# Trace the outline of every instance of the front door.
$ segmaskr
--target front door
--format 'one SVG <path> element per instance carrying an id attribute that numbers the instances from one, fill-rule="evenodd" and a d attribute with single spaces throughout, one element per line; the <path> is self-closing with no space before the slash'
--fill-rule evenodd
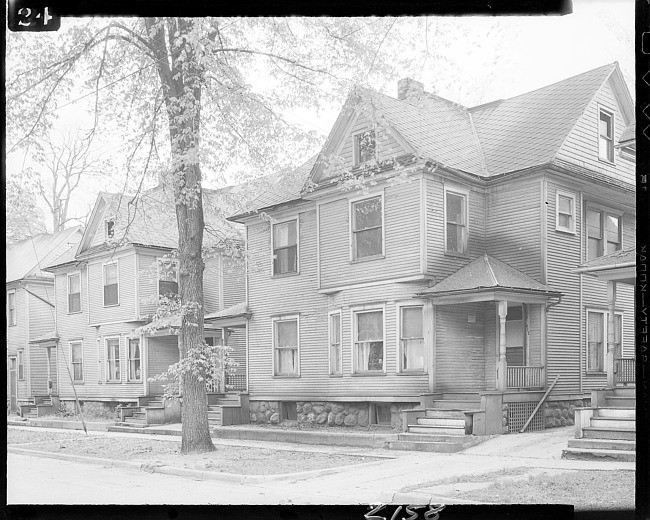
<path id="1" fill-rule="evenodd" d="M 9 358 L 10 364 L 10 411 L 13 412 L 17 411 L 17 384 L 16 361 L 16 356 Z"/>

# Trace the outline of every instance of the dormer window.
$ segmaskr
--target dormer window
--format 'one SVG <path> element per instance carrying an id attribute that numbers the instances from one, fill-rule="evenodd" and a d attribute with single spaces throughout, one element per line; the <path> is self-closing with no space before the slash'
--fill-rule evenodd
<path id="1" fill-rule="evenodd" d="M 599 158 L 610 162 L 614 162 L 614 138 L 613 140 L 614 132 L 614 115 L 603 110 L 599 110 Z"/>
<path id="2" fill-rule="evenodd" d="M 354 162 L 355 166 L 359 166 L 371 161 L 374 161 L 376 157 L 376 145 L 375 132 L 371 130 L 363 132 L 354 136 Z"/>
<path id="3" fill-rule="evenodd" d="M 115 220 L 116 219 L 113 218 L 105 220 L 105 236 L 107 240 L 112 239 L 114 236 L 114 230 Z"/>

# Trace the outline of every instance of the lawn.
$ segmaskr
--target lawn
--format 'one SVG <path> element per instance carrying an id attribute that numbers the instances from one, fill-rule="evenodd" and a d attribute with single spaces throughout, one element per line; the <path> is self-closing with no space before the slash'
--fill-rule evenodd
<path id="1" fill-rule="evenodd" d="M 141 463 L 145 469 L 155 466 L 169 466 L 206 471 L 254 475 L 281 474 L 338 467 L 381 460 L 375 457 L 343 455 L 324 453 L 236 446 L 218 445 L 216 452 L 187 455 L 180 455 L 180 438 L 171 440 L 132 438 L 125 436 L 116 437 L 91 434 L 87 436 L 79 432 L 59 432 L 35 431 L 7 428 L 7 444 L 39 451 L 70 454 L 117 460 L 127 460 Z"/>

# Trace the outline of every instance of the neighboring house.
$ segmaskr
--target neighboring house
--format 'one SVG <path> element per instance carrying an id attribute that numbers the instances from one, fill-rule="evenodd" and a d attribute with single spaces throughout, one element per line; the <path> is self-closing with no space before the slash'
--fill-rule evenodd
<path id="1" fill-rule="evenodd" d="M 61 401 L 81 400 L 103 402 L 110 406 L 118 404 L 145 405 L 154 400 L 159 407 L 165 382 L 149 380 L 179 360 L 176 330 L 180 324 L 179 317 L 160 321 L 159 331 L 142 328 L 153 320 L 160 297 L 178 293 L 178 262 L 170 255 L 179 245 L 173 197 L 164 187 L 158 187 L 135 198 L 119 194 L 100 193 L 79 246 L 51 262 L 48 269 L 55 274 L 58 342 L 59 397 Z M 227 382 L 229 388 L 245 390 L 246 357 L 245 352 L 245 286 L 243 261 L 234 255 L 242 247 L 239 226 L 227 222 L 220 216 L 229 190 L 206 190 L 202 193 L 206 227 L 204 237 L 205 259 L 204 286 L 205 338 L 209 344 L 229 344 L 233 349 L 231 356 L 239 363 Z M 159 417 L 148 422 L 162 422 Z"/>
<path id="2" fill-rule="evenodd" d="M 334 425 L 400 424 L 403 410 L 430 406 L 480 412 L 467 414 L 471 433 L 492 433 L 520 429 L 548 388 L 555 382 L 543 412 L 531 426 L 571 424 L 573 407 L 584 403 L 592 390 L 606 386 L 607 323 L 613 324 L 617 352 L 625 358 L 634 357 L 633 287 L 619 286 L 613 320 L 608 320 L 607 283 L 574 271 L 582 263 L 635 244 L 635 164 L 628 130 L 634 123 L 634 105 L 616 62 L 516 97 L 468 108 L 424 92 L 422 84 L 412 80 L 400 80 L 397 99 L 367 89 L 348 98 L 320 156 L 283 178 L 253 205 L 257 210 L 230 218 L 245 224 L 249 261 L 247 288 L 249 310 L 248 377 L 252 421 L 264 422 L 291 419 Z"/>
<path id="3" fill-rule="evenodd" d="M 68 248 L 77 245 L 82 235 L 81 227 L 75 227 L 53 234 L 40 234 L 6 246 L 6 264 L 7 388 L 8 406 L 15 412 L 20 404 L 35 403 L 35 398 L 47 398 L 58 391 L 58 383 L 56 369 L 56 353 L 48 339 L 52 337 L 55 328 L 54 277 L 43 269 L 51 260 Z"/>

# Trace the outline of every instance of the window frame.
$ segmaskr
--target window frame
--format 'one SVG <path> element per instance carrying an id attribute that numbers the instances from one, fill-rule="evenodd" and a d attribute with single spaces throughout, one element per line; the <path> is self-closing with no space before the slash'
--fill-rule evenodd
<path id="1" fill-rule="evenodd" d="M 25 353 L 25 349 L 21 348 L 22 349 L 17 349 L 16 354 L 16 365 L 17 381 L 25 381 L 26 379 Z"/>
<path id="2" fill-rule="evenodd" d="M 386 244 L 385 233 L 385 198 L 383 189 L 381 192 L 348 199 L 349 241 L 349 245 L 350 263 L 369 261 L 377 259 L 385 258 L 385 248 Z M 381 252 L 373 255 L 358 257 L 356 255 L 356 234 L 360 232 L 369 229 L 376 229 L 376 227 L 372 228 L 368 228 L 364 230 L 354 230 L 354 205 L 375 198 L 381 199 Z"/>
<path id="3" fill-rule="evenodd" d="M 179 261 L 176 259 L 167 259 L 163 257 L 156 258 L 157 276 L 156 280 L 158 297 L 165 296 L 161 293 L 160 286 L 161 278 L 160 280 L 161 268 L 161 263 L 164 262 L 173 263 L 175 267 L 175 280 L 177 287 L 177 292 L 174 294 L 178 294 L 179 274 Z M 119 283 L 119 276 L 118 281 Z M 118 293 L 119 296 L 119 290 Z"/>
<path id="4" fill-rule="evenodd" d="M 469 196 L 470 190 L 461 187 L 444 185 L 443 198 L 443 222 L 444 244 L 444 254 L 449 256 L 468 257 L 469 253 Z M 463 200 L 464 223 L 462 224 L 462 251 L 453 251 L 448 248 L 448 225 L 447 212 L 448 202 L 447 198 L 449 194 L 461 197 Z M 456 222 L 451 224 L 459 225 Z"/>
<path id="5" fill-rule="evenodd" d="M 397 323 L 396 338 L 397 369 L 398 373 L 404 374 L 423 375 L 428 373 L 427 339 L 426 322 L 426 305 L 424 301 L 418 300 L 413 301 L 397 303 L 396 308 L 396 319 Z M 422 330 L 423 352 L 423 369 L 405 369 L 403 365 L 403 340 L 402 336 L 403 324 L 403 310 L 410 308 L 420 308 L 422 312 Z"/>
<path id="6" fill-rule="evenodd" d="M 17 325 L 17 306 L 16 289 L 11 289 L 7 291 L 7 326 L 12 327 Z M 10 306 L 10 302 L 13 298 L 13 307 Z"/>
<path id="7" fill-rule="evenodd" d="M 585 373 L 591 375 L 601 375 L 606 373 L 607 369 L 608 325 L 609 311 L 603 309 L 586 307 L 585 326 Z M 603 316 L 602 334 L 603 340 L 601 350 L 602 368 L 592 369 L 589 366 L 589 314 L 599 314 Z M 620 316 L 620 345 L 622 351 L 624 343 L 624 312 L 614 310 L 614 316 Z M 614 356 L 616 356 L 616 342 L 615 344 Z"/>
<path id="8" fill-rule="evenodd" d="M 291 314 L 291 315 L 272 316 L 272 376 L 275 378 L 300 378 L 300 314 Z M 285 350 L 293 349 L 295 347 L 277 347 L 277 323 L 285 323 L 287 322 L 295 322 L 296 326 L 296 338 L 297 344 L 295 348 L 296 352 L 296 372 L 289 374 L 282 374 L 278 373 L 278 360 L 277 353 L 280 349 Z"/>
<path id="9" fill-rule="evenodd" d="M 386 306 L 383 302 L 382 304 L 375 304 L 351 307 L 350 309 L 351 319 L 351 365 L 351 375 L 356 376 L 363 376 L 384 375 L 387 373 L 386 360 L 387 345 L 386 326 Z M 359 370 L 357 366 L 356 346 L 357 342 L 358 326 L 357 316 L 361 314 L 374 312 L 379 311 L 382 313 L 382 341 L 383 345 L 382 354 L 382 370 Z"/>
<path id="10" fill-rule="evenodd" d="M 607 241 L 606 218 L 609 216 L 616 217 L 619 221 L 618 233 L 619 247 L 614 251 L 619 251 L 624 249 L 623 238 L 623 216 L 623 212 L 594 203 L 588 202 L 585 205 L 583 220 L 585 252 L 585 261 L 589 261 L 607 255 Z M 598 240 L 600 241 L 598 255 L 594 257 L 589 257 L 589 230 L 588 215 L 589 211 L 600 213 L 600 220 L 601 236 Z"/>
<path id="11" fill-rule="evenodd" d="M 126 373 L 128 382 L 135 382 L 139 383 L 142 382 L 142 343 L 140 338 L 127 338 L 126 347 L 126 361 L 127 369 Z M 136 359 L 139 363 L 139 369 L 140 375 L 136 378 L 131 378 L 131 363 Z M 131 342 L 138 342 L 139 358 L 131 358 Z"/>
<path id="12" fill-rule="evenodd" d="M 575 193 L 570 192 L 558 189 L 556 192 L 556 205 L 555 207 L 556 231 L 573 234 L 576 235 L 576 226 L 577 214 L 576 197 Z M 566 215 L 566 213 L 560 213 L 560 197 L 570 198 L 572 202 L 572 213 L 570 216 L 570 225 L 568 228 L 564 227 L 560 224 L 560 215 Z"/>
<path id="13" fill-rule="evenodd" d="M 72 380 L 73 384 L 78 384 L 85 382 L 83 366 L 84 366 L 84 356 L 83 341 L 79 340 L 73 340 L 68 342 L 70 359 L 71 371 Z M 73 349 L 73 345 L 79 345 L 81 353 L 81 361 L 77 363 L 74 362 Z M 79 364 L 81 367 L 81 379 L 75 379 L 75 364 Z"/>
<path id="14" fill-rule="evenodd" d="M 67 274 L 67 314 L 75 314 L 83 312 L 83 307 L 81 295 L 82 293 L 82 281 L 81 270 L 76 272 L 70 273 Z M 70 295 L 78 293 L 70 293 L 70 279 L 76 276 L 80 277 L 79 278 L 79 310 L 71 310 L 70 305 Z"/>
<path id="15" fill-rule="evenodd" d="M 104 219 L 104 236 L 106 241 L 114 239 L 115 233 L 115 221 L 116 221 L 115 217 L 109 217 Z"/>
<path id="16" fill-rule="evenodd" d="M 103 297 L 103 307 L 112 307 L 120 305 L 120 289 L 119 287 L 120 283 L 119 266 L 119 262 L 117 258 L 115 260 L 103 263 L 102 265 Z M 105 290 L 106 286 L 106 267 L 110 265 L 116 265 L 117 283 L 116 282 L 117 290 L 117 302 L 108 304 L 106 302 L 106 294 Z"/>
<path id="17" fill-rule="evenodd" d="M 123 371 L 121 365 L 121 338 L 118 334 L 114 336 L 108 336 L 104 337 L 105 370 L 105 382 L 114 384 L 122 382 L 122 377 Z M 114 341 L 112 340 L 117 340 L 117 349 L 118 357 L 112 361 L 117 361 L 117 367 L 119 371 L 119 378 L 115 379 L 109 378 L 110 372 L 110 367 L 111 359 L 109 355 L 109 341 Z"/>
<path id="18" fill-rule="evenodd" d="M 330 377 L 340 377 L 343 375 L 342 358 L 343 343 L 342 340 L 342 309 L 339 309 L 328 312 L 328 331 L 329 373 Z M 333 357 L 332 356 L 332 348 L 334 344 L 332 340 L 332 317 L 338 316 L 339 323 L 338 330 L 338 365 L 339 369 L 338 372 L 333 369 L 332 364 Z"/>
<path id="19" fill-rule="evenodd" d="M 271 222 L 270 230 L 271 238 L 271 273 L 272 277 L 278 277 L 291 276 L 300 274 L 300 219 L 298 215 L 282 219 L 280 220 L 275 220 Z M 275 259 L 276 261 L 275 252 L 275 226 L 288 223 L 294 221 L 296 224 L 296 258 L 295 262 L 296 270 L 279 273 L 275 273 Z"/>
<path id="20" fill-rule="evenodd" d="M 615 151 L 614 147 L 615 131 L 615 115 L 614 111 L 600 106 L 598 108 L 597 130 L 598 142 L 598 160 L 611 164 L 615 164 Z M 601 133 L 600 123 L 602 114 L 610 118 L 610 136 L 604 136 Z M 601 155 L 600 144 L 602 139 L 607 140 L 607 148 L 608 154 L 612 157 L 604 157 Z"/>
<path id="21" fill-rule="evenodd" d="M 377 151 L 377 133 L 375 128 L 371 128 L 357 132 L 353 134 L 353 163 L 354 167 L 361 167 L 366 164 L 367 164 L 373 160 L 376 161 L 378 156 Z M 370 133 L 368 134 L 372 134 L 374 144 L 373 151 L 373 156 L 372 160 L 361 161 L 361 151 L 360 142 L 364 135 Z"/>

